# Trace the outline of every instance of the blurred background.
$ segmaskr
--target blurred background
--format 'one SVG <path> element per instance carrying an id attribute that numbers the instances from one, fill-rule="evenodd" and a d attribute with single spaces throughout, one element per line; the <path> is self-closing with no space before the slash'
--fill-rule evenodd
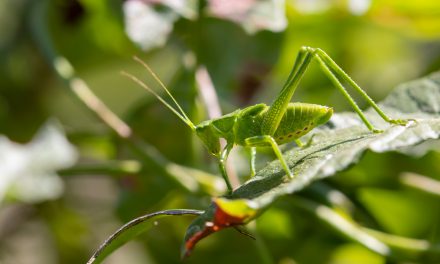
<path id="1" fill-rule="evenodd" d="M 375 100 L 380 101 L 398 84 L 435 72 L 440 68 L 440 3 L 435 0 L 413 1 L 375 0 L 199 0 L 1 0 L 0 5 L 0 263 L 85 263 L 102 242 L 121 225 L 138 216 L 158 210 L 177 208 L 203 209 L 209 204 L 211 197 L 222 193 L 224 188 L 218 174 L 215 160 L 210 157 L 185 124 L 139 86 L 119 73 L 123 71 L 134 74 L 163 95 L 162 91 L 144 68 L 131 58 L 135 55 L 148 63 L 169 88 L 190 118 L 196 123 L 216 115 L 218 102 L 223 114 L 251 104 L 263 102 L 269 104 L 277 94 L 288 75 L 300 46 L 306 45 L 323 49 Z M 395 263 L 345 239 L 310 214 L 281 199 L 255 222 L 260 243 L 228 230 L 214 235 L 201 242 L 186 263 Z M 344 192 L 363 213 L 357 220 L 365 225 L 396 235 L 439 241 L 440 206 L 438 198 L 403 186 L 400 176 L 415 173 L 440 180 L 440 154 L 432 152 L 422 157 L 408 157 L 401 154 L 366 154 L 358 165 L 325 181 L 330 185 Z M 161 220 L 148 232 L 111 255 L 104 263 L 180 263 L 179 252 L 184 233 L 192 217 L 183 216 Z M 332 106 L 337 111 L 350 110 L 349 106 L 315 64 L 307 72 L 293 100 Z M 236 174 L 236 183 L 248 179 L 247 154 L 240 149 L 233 153 L 232 171 Z M 208 103 L 202 94 L 217 92 L 218 99 Z M 259 168 L 274 157 L 260 157 Z M 137 135 L 137 141 L 124 138 L 130 131 Z M 425 258 L 420 263 L 440 263 Z"/>

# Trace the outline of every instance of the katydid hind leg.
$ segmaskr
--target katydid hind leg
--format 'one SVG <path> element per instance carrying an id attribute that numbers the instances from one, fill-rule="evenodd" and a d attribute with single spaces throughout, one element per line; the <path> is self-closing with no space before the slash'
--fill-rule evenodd
<path id="1" fill-rule="evenodd" d="M 318 62 L 321 67 L 323 71 L 334 85 L 342 94 L 367 127 L 370 131 L 377 132 L 381 132 L 381 131 L 377 129 L 371 124 L 357 104 L 354 100 L 349 94 L 345 88 L 338 79 L 332 72 L 328 67 L 326 63 L 318 56 L 317 58 Z"/>
<path id="2" fill-rule="evenodd" d="M 316 59 L 324 73 L 329 77 L 330 81 L 334 84 L 347 100 L 352 107 L 359 116 L 368 129 L 374 132 L 381 132 L 381 130 L 377 129 L 371 124 L 353 99 L 342 84 L 340 80 L 343 80 L 352 86 L 381 117 L 387 122 L 393 124 L 405 125 L 408 120 L 392 119 L 385 114 L 380 108 L 342 69 L 323 51 L 319 49 L 308 47 L 302 47 L 298 55 L 289 77 L 279 95 L 273 102 L 268 111 L 262 125 L 262 133 L 268 135 L 273 135 L 277 129 L 280 121 L 286 110 L 287 105 L 290 101 L 299 82 L 313 59 Z"/>
<path id="3" fill-rule="evenodd" d="M 400 119 L 393 119 L 386 115 L 383 111 L 359 85 L 332 60 L 330 56 L 320 49 L 315 49 L 315 54 L 314 58 L 317 58 L 321 67 L 327 68 L 330 72 L 336 79 L 339 83 L 339 85 L 334 84 L 339 88 L 338 86 L 345 90 L 345 87 L 343 87 L 339 80 L 340 79 L 344 81 L 350 85 L 354 90 L 360 94 L 363 99 L 380 115 L 383 120 L 391 124 L 406 125 L 408 121 Z M 354 102 L 354 101 L 350 95 L 350 99 Z M 324 72 L 327 71 L 323 68 Z M 329 76 L 331 80 L 333 78 Z M 360 116 L 358 111 L 357 111 Z"/>
<path id="4" fill-rule="evenodd" d="M 357 113 L 368 129 L 374 132 L 380 132 L 380 130 L 374 128 L 372 124 L 368 120 L 356 103 L 346 90 L 345 88 L 338 79 L 333 73 L 330 69 L 328 65 L 328 61 L 330 60 L 333 62 L 331 67 L 336 67 L 340 70 L 340 67 L 336 65 L 326 53 L 319 49 L 308 47 L 302 47 L 302 51 L 307 54 L 302 56 L 306 56 L 308 55 L 311 59 L 304 60 L 304 64 L 306 64 L 301 67 L 305 70 L 297 72 L 298 76 L 294 77 L 294 79 L 301 79 L 303 74 L 304 74 L 306 70 L 313 59 L 317 59 L 319 64 L 324 72 L 343 95 L 348 101 L 352 107 Z M 292 87 L 296 84 L 292 81 Z M 322 59 L 323 56 L 327 60 Z M 344 74 L 348 77 L 348 75 Z"/>
<path id="5" fill-rule="evenodd" d="M 306 148 L 310 147 L 313 143 L 313 140 L 316 135 L 317 134 L 312 134 L 307 141 L 303 146 L 302 148 Z"/>
<path id="6" fill-rule="evenodd" d="M 307 48 L 303 47 L 298 54 L 294 64 L 288 78 L 278 96 L 272 103 L 265 116 L 262 124 L 261 129 L 262 134 L 267 135 L 274 135 L 278 127 L 280 122 L 286 111 L 288 105 L 294 93 L 312 58 L 310 51 Z"/>

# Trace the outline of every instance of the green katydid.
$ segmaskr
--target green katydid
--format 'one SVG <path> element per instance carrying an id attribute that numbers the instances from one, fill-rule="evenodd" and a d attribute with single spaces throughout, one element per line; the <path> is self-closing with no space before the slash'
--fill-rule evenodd
<path id="1" fill-rule="evenodd" d="M 278 146 L 295 140 L 301 146 L 299 138 L 311 131 L 315 127 L 327 122 L 333 114 L 333 108 L 314 104 L 300 103 L 290 103 L 291 99 L 300 81 L 311 61 L 315 59 L 323 71 L 334 85 L 341 92 L 369 130 L 376 133 L 381 131 L 372 126 L 340 81 L 346 82 L 359 93 L 362 97 L 387 123 L 405 125 L 408 121 L 388 117 L 368 95 L 321 49 L 308 47 L 302 47 L 299 52 L 289 75 L 282 89 L 271 105 L 257 104 L 233 112 L 215 119 L 203 121 L 199 125 L 194 125 L 165 86 L 147 64 L 137 58 L 134 59 L 143 65 L 166 92 L 177 107 L 177 110 L 144 83 L 132 75 L 124 72 L 123 73 L 151 93 L 167 107 L 195 132 L 204 144 L 210 153 L 219 159 L 219 168 L 230 192 L 232 188 L 225 169 L 225 164 L 229 154 L 234 145 L 240 145 L 251 149 L 251 176 L 255 175 L 255 165 L 256 147 L 263 146 L 271 146 L 289 179 L 294 177 Z M 226 146 L 221 150 L 220 138 L 226 139 Z"/>

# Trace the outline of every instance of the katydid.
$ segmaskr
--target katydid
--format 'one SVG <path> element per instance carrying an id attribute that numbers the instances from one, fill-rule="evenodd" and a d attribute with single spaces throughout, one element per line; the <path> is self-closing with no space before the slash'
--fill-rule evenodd
<path id="1" fill-rule="evenodd" d="M 203 121 L 199 125 L 194 125 L 165 86 L 147 64 L 137 58 L 134 59 L 142 64 L 165 91 L 177 107 L 177 109 L 173 107 L 148 86 L 133 75 L 123 72 L 127 76 L 140 85 L 158 99 L 195 132 L 211 154 L 218 158 L 220 171 L 230 192 L 233 190 L 226 172 L 225 164 L 229 154 L 234 145 L 238 145 L 250 148 L 251 152 L 251 176 L 255 175 L 255 165 L 256 147 L 263 146 L 271 146 L 289 180 L 294 177 L 278 146 L 295 140 L 301 146 L 299 138 L 306 134 L 316 127 L 327 122 L 334 112 L 331 107 L 305 103 L 290 103 L 291 99 L 302 77 L 313 59 L 317 61 L 320 67 L 334 85 L 343 95 L 370 131 L 377 133 L 381 131 L 373 127 L 356 103 L 346 90 L 340 81 L 347 82 L 387 123 L 405 125 L 408 121 L 388 117 L 370 97 L 320 48 L 302 47 L 299 52 L 289 75 L 282 89 L 271 105 L 257 104 L 233 112 L 215 119 Z M 226 140 L 226 146 L 221 150 L 220 137 Z"/>

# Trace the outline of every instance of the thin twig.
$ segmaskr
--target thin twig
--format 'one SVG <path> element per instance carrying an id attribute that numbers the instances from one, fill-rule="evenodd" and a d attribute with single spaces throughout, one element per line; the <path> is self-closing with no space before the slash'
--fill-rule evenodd
<path id="1" fill-rule="evenodd" d="M 53 69 L 57 74 L 68 86 L 73 93 L 91 110 L 105 123 L 117 133 L 122 138 L 129 138 L 132 134 L 130 127 L 115 114 L 98 98 L 83 80 L 75 76 L 75 72 L 74 69 L 67 59 L 57 54 L 56 50 L 48 34 L 44 18 L 47 17 L 47 1 L 37 1 L 33 3 L 30 25 L 34 38 Z"/>
<path id="2" fill-rule="evenodd" d="M 103 174 L 106 175 L 116 175 L 114 176 L 123 175 L 134 175 L 139 174 L 142 170 L 142 164 L 135 160 L 126 160 L 124 161 L 117 160 L 113 161 L 108 161 L 104 163 L 98 163 L 84 164 L 78 165 L 65 169 L 58 171 L 59 174 L 63 176 L 92 174 L 97 175 Z"/>
<path id="3" fill-rule="evenodd" d="M 206 110 L 207 110 L 208 118 L 212 119 L 220 117 L 222 113 L 220 106 L 218 97 L 213 83 L 207 70 L 205 66 L 200 66 L 197 70 L 195 74 L 196 79 L 200 94 Z"/>
<path id="4" fill-rule="evenodd" d="M 400 182 L 405 185 L 418 190 L 440 197 L 440 181 L 421 175 L 415 173 L 405 172 L 407 173 L 402 173 L 400 176 Z"/>

